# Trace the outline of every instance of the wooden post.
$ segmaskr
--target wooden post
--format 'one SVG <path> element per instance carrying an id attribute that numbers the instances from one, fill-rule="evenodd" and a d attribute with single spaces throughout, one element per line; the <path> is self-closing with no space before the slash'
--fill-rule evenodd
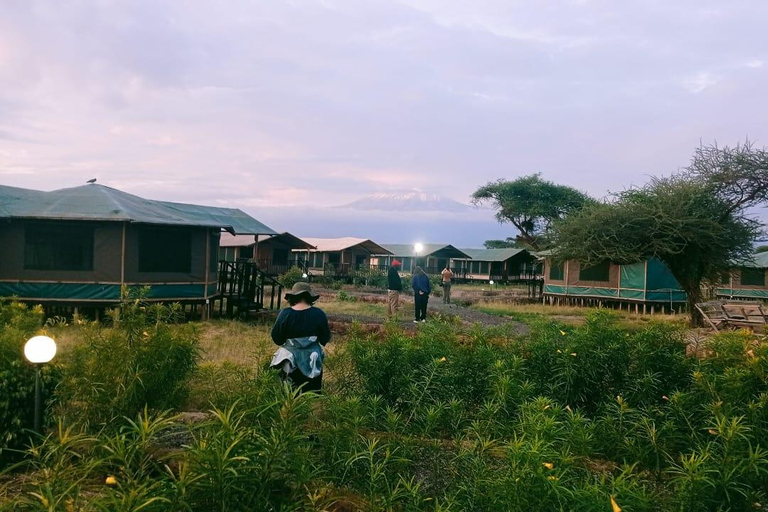
<path id="1" fill-rule="evenodd" d="M 205 270 L 205 280 L 203 298 L 205 301 L 203 308 L 202 317 L 203 321 L 208 319 L 208 307 L 209 303 L 208 298 L 209 272 L 210 274 L 210 250 L 211 230 L 206 228 L 206 247 Z"/>
<path id="2" fill-rule="evenodd" d="M 127 222 L 124 222 L 122 226 L 122 237 L 121 260 L 121 292 L 123 287 L 125 285 L 125 276 L 126 254 L 126 238 Z"/>

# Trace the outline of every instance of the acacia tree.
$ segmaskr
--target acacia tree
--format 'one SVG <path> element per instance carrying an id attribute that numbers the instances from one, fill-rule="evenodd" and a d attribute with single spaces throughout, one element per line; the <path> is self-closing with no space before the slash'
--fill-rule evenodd
<path id="1" fill-rule="evenodd" d="M 594 202 L 589 196 L 571 187 L 560 185 L 541 179 L 539 173 L 519 178 L 513 181 L 500 180 L 486 184 L 472 194 L 474 205 L 490 202 L 496 210 L 496 218 L 500 223 L 510 222 L 519 232 L 516 240 L 536 250 L 542 249 L 553 222 L 563 219 L 567 215 L 585 206 Z"/>
<path id="2" fill-rule="evenodd" d="M 768 153 L 748 142 L 733 148 L 719 148 L 715 145 L 698 148 L 691 163 L 681 174 L 668 178 L 656 178 L 644 187 L 619 193 L 612 202 L 594 204 L 558 223 L 555 230 L 558 257 L 576 259 L 586 264 L 607 260 L 622 263 L 631 263 L 654 257 L 665 263 L 686 293 L 692 325 L 701 322 L 694 305 L 701 300 L 701 286 L 708 281 L 714 282 L 737 261 L 749 261 L 753 254 L 753 242 L 762 232 L 762 224 L 750 215 L 749 209 L 765 202 L 768 197 Z"/>

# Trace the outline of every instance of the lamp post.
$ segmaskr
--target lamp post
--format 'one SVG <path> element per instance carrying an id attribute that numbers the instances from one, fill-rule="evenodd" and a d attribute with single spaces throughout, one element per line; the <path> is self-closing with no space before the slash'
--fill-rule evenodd
<path id="1" fill-rule="evenodd" d="M 42 365 L 52 360 L 56 353 L 57 348 L 54 340 L 46 336 L 36 336 L 29 339 L 24 346 L 24 353 L 27 360 L 35 365 L 35 399 L 34 422 L 34 431 L 39 434 L 41 432 L 42 414 L 41 387 L 41 369 Z"/>

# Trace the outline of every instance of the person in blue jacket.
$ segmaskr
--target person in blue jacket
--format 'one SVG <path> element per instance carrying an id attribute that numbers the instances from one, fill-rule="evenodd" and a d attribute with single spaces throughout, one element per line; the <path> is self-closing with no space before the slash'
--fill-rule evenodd
<path id="1" fill-rule="evenodd" d="M 414 269 L 412 279 L 412 286 L 414 294 L 415 312 L 415 316 L 414 323 L 425 322 L 426 320 L 427 307 L 430 293 L 431 293 L 431 287 L 429 278 L 420 266 L 416 266 Z"/>

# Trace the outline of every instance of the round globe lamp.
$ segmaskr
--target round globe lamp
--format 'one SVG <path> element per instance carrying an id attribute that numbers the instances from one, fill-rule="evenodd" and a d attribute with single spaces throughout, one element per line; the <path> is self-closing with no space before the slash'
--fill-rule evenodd
<path id="1" fill-rule="evenodd" d="M 55 356 L 57 349 L 55 341 L 47 336 L 35 336 L 27 341 L 24 347 L 24 354 L 28 361 L 35 365 L 35 398 L 34 421 L 34 432 L 41 433 L 42 412 L 41 389 L 41 369 L 42 365 L 51 361 Z"/>

